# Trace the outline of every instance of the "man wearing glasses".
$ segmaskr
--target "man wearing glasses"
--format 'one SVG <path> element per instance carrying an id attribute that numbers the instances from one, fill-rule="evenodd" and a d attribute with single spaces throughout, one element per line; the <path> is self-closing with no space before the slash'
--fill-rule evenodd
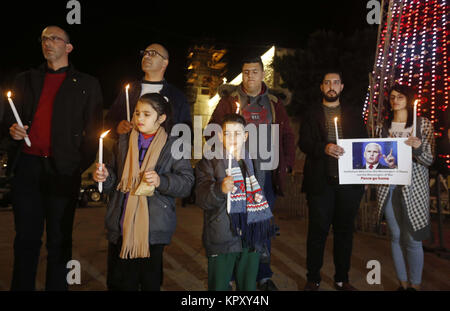
<path id="1" fill-rule="evenodd" d="M 141 66 L 144 76 L 142 80 L 130 83 L 129 96 L 130 114 L 132 114 L 139 98 L 146 93 L 152 93 L 156 92 L 167 97 L 172 109 L 173 117 L 173 124 L 184 123 L 191 127 L 192 122 L 191 119 L 190 107 L 184 94 L 174 86 L 168 83 L 164 78 L 165 72 L 169 63 L 169 54 L 166 48 L 160 44 L 154 43 L 141 52 L 142 59 Z M 127 115 L 126 106 L 125 88 L 123 88 L 111 107 L 105 119 L 105 127 L 114 129 L 115 133 L 120 135 L 130 132 L 132 128 L 132 124 L 126 120 Z"/>
<path id="2" fill-rule="evenodd" d="M 45 63 L 37 69 L 33 69 L 17 75 L 12 92 L 15 105 L 22 120 L 24 129 L 17 124 L 10 109 L 6 109 L 5 122 L 9 127 L 10 135 L 14 141 L 14 150 L 11 150 L 9 168 L 13 176 L 12 185 L 12 200 L 16 234 L 14 244 L 14 265 L 11 290 L 35 290 L 35 281 L 42 241 L 42 236 L 45 224 L 47 236 L 47 247 L 48 252 L 45 290 L 67 290 L 66 276 L 69 271 L 66 267 L 72 256 L 72 234 L 74 214 L 80 187 L 81 174 L 96 158 L 98 136 L 102 126 L 102 94 L 98 79 L 78 71 L 69 62 L 68 57 L 74 48 L 67 33 L 58 26 L 49 26 L 43 30 L 40 40 Z M 31 143 L 31 147 L 23 143 L 27 135 Z"/>

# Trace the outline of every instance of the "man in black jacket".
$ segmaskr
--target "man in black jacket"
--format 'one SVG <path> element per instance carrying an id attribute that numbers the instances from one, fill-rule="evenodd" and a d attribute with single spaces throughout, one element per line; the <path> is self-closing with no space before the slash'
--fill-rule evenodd
<path id="1" fill-rule="evenodd" d="M 323 262 L 324 249 L 330 226 L 333 225 L 334 242 L 335 286 L 336 290 L 356 290 L 350 284 L 348 278 L 348 272 L 350 268 L 354 222 L 363 192 L 363 185 L 339 185 L 338 168 L 338 159 L 346 151 L 337 145 L 334 118 L 338 118 L 338 132 L 339 138 L 363 138 L 367 136 L 361 117 L 361 112 L 360 108 L 341 104 L 339 98 L 344 86 L 341 73 L 331 71 L 325 74 L 320 88 L 323 94 L 322 103 L 313 107 L 305 116 L 302 122 L 300 131 L 299 148 L 307 154 L 304 170 L 304 178 L 302 191 L 306 192 L 309 211 L 309 222 L 307 244 L 307 282 L 304 290 L 318 290 L 321 282 L 320 272 Z"/>
<path id="2" fill-rule="evenodd" d="M 130 83 L 129 96 L 130 121 L 131 121 L 134 109 L 140 96 L 147 93 L 159 93 L 167 98 L 172 110 L 172 120 L 173 124 L 183 123 L 192 128 L 190 107 L 184 94 L 174 86 L 168 83 L 164 78 L 165 72 L 169 63 L 169 53 L 165 47 L 157 43 L 153 43 L 141 52 L 142 57 L 141 66 L 144 76 L 142 80 Z M 125 85 L 112 105 L 105 119 L 105 128 L 113 128 L 113 133 L 121 135 L 130 132 L 132 128 L 131 122 L 127 121 L 126 98 Z"/>
<path id="3" fill-rule="evenodd" d="M 55 26 L 49 26 L 43 30 L 41 37 L 43 55 L 47 62 L 43 66 L 19 74 L 15 80 L 13 90 L 13 98 L 25 128 L 20 127 L 15 121 L 9 108 L 7 119 L 10 135 L 15 142 L 16 149 L 12 151 L 9 166 L 13 175 L 12 186 L 12 198 L 16 235 L 14 243 L 14 267 L 11 290 L 34 290 L 44 224 L 46 228 L 48 257 L 45 290 L 66 290 L 68 285 L 66 279 L 68 271 L 66 264 L 71 260 L 73 219 L 80 186 L 81 174 L 95 160 L 99 136 L 102 126 L 102 98 L 101 89 L 97 79 L 74 69 L 67 59 L 73 48 L 68 35 L 62 28 Z M 23 143 L 26 136 L 31 140 L 31 147 Z"/>

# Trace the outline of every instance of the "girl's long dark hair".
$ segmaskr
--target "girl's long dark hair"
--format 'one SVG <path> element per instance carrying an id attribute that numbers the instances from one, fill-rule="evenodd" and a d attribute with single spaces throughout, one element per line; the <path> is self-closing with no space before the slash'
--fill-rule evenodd
<path id="1" fill-rule="evenodd" d="M 139 101 L 147 104 L 151 105 L 156 112 L 157 112 L 158 118 L 165 113 L 166 119 L 161 125 L 169 136 L 172 126 L 172 113 L 171 104 L 167 101 L 165 97 L 158 93 L 148 93 L 143 95 L 139 99 Z"/>
<path id="2" fill-rule="evenodd" d="M 412 126 L 413 122 L 413 108 L 415 96 L 415 93 L 412 87 L 396 83 L 388 92 L 387 103 L 388 110 L 387 129 L 391 128 L 392 121 L 394 116 L 394 112 L 391 107 L 390 100 L 391 93 L 395 90 L 397 92 L 402 94 L 406 97 L 407 105 L 406 103 L 407 115 L 407 119 L 406 123 L 405 128 Z"/>

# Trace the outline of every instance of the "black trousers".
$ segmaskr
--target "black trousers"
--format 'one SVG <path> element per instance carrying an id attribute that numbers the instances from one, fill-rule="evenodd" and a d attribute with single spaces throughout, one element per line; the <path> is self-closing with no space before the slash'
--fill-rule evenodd
<path id="1" fill-rule="evenodd" d="M 351 263 L 352 245 L 355 219 L 359 207 L 363 192 L 362 186 L 346 185 L 333 185 L 327 184 L 320 194 L 307 194 L 307 198 L 309 211 L 309 221 L 307 243 L 307 277 L 308 281 L 317 282 L 321 281 L 320 271 L 322 267 L 325 246 L 329 230 L 332 224 L 333 230 L 334 242 L 333 251 L 335 270 L 335 274 L 334 278 L 336 282 L 348 282 L 348 274 Z"/>
<path id="2" fill-rule="evenodd" d="M 48 253 L 45 290 L 67 290 L 68 286 L 66 279 L 69 269 L 65 267 L 72 256 L 72 233 L 74 216 L 80 184 L 80 175 L 69 176 L 56 173 L 51 160 L 46 158 L 29 155 L 22 153 L 16 167 L 14 177 L 12 181 L 12 201 L 16 235 L 14 242 L 14 264 L 11 290 L 35 290 L 35 282 L 38 265 L 44 225 L 46 228 L 47 240 L 46 244 Z"/>
<path id="3" fill-rule="evenodd" d="M 159 291 L 162 281 L 162 270 L 164 245 L 160 244 L 154 245 L 150 245 L 150 258 L 123 259 L 119 257 L 121 249 L 121 241 L 117 244 L 109 243 L 108 252 L 108 261 L 107 282 L 108 290 L 115 291 Z"/>

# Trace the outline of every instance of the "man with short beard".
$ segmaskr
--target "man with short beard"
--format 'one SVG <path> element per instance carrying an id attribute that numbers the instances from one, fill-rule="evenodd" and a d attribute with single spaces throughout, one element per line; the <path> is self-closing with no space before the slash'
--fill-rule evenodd
<path id="1" fill-rule="evenodd" d="M 335 289 L 340 290 L 356 290 L 349 282 L 348 275 L 351 259 L 354 222 L 364 189 L 362 185 L 340 185 L 338 173 L 338 158 L 344 154 L 345 150 L 337 145 L 335 130 L 334 117 L 338 118 L 338 132 L 339 138 L 363 138 L 367 136 L 361 116 L 361 107 L 340 103 L 340 95 L 344 87 L 341 74 L 337 71 L 327 71 L 320 86 L 323 95 L 322 104 L 312 106 L 310 111 L 304 115 L 300 130 L 299 147 L 307 155 L 304 168 L 304 176 L 302 191 L 306 192 L 309 211 L 309 222 L 307 242 L 307 282 L 304 289 L 312 291 L 319 289 L 321 279 L 320 272 L 323 262 L 324 251 L 329 228 L 333 225 L 334 244 L 333 251 L 335 267 Z"/>

